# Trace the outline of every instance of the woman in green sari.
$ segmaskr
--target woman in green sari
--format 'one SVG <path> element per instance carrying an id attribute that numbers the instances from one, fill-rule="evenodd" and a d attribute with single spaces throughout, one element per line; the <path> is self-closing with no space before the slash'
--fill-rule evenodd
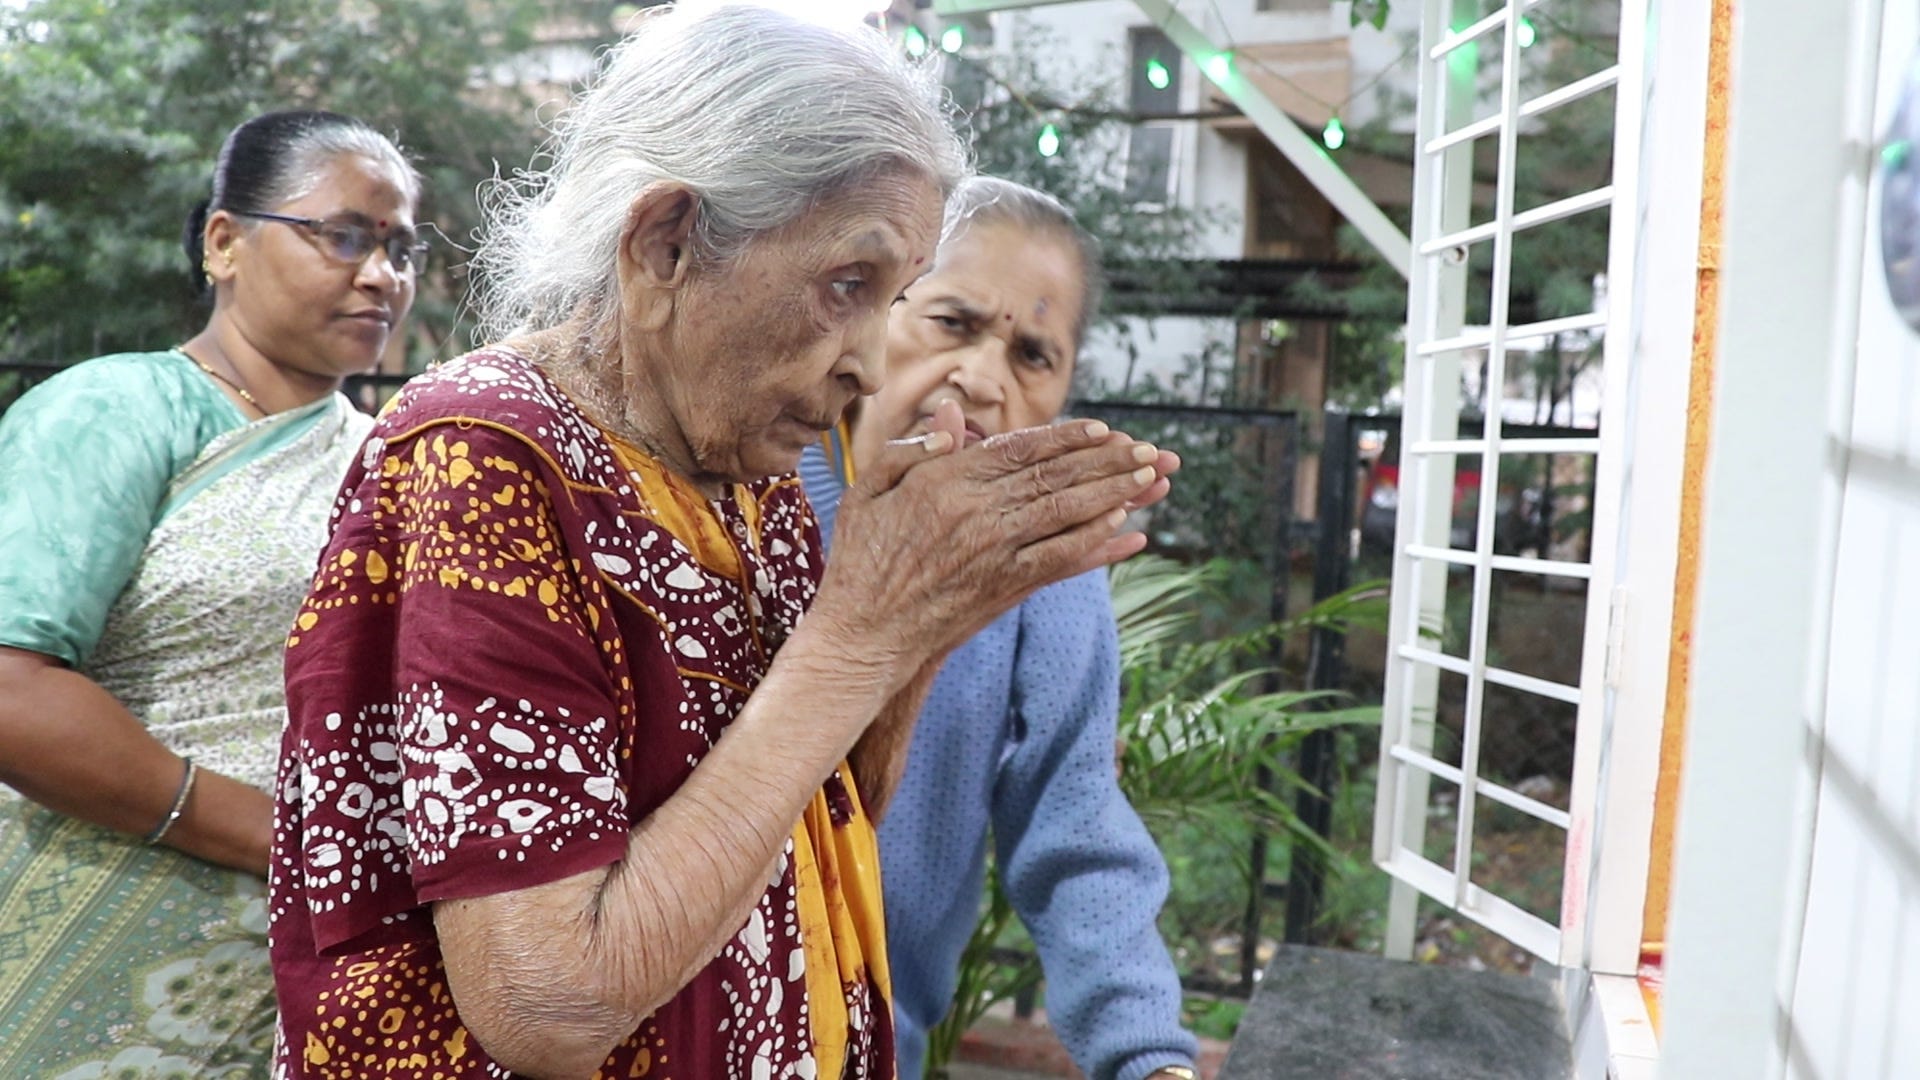
<path id="1" fill-rule="evenodd" d="M 338 485 L 371 423 L 338 392 L 343 377 L 373 368 L 413 299 L 420 249 L 413 221 L 420 179 L 394 144 L 356 119 L 319 111 L 263 114 L 234 129 L 219 152 L 210 199 L 190 216 L 184 244 L 197 282 L 213 299 L 206 328 L 176 349 L 96 358 L 68 369 L 22 397 L 0 420 L 0 1070 L 0 1077 L 265 1076 L 274 1015 L 264 892 L 272 827 L 271 788 L 285 715 L 281 649 L 321 551 Z"/>

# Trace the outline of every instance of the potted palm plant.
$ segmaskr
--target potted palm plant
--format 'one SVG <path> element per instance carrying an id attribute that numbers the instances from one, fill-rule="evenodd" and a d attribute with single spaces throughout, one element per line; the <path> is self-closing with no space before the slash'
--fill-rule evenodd
<path id="1" fill-rule="evenodd" d="M 1120 642 L 1122 692 L 1118 719 L 1120 786 L 1164 850 L 1170 835 L 1229 837 L 1256 830 L 1289 846 L 1293 858 L 1325 858 L 1331 854 L 1324 838 L 1303 823 L 1293 809 L 1293 795 L 1307 786 L 1291 765 L 1299 741 L 1312 731 L 1337 726 L 1378 723 L 1378 707 L 1347 705 L 1337 692 L 1274 689 L 1284 679 L 1271 660 L 1281 644 L 1314 628 L 1382 624 L 1385 616 L 1383 582 L 1365 582 L 1290 618 L 1235 632 L 1207 634 L 1200 613 L 1228 579 L 1231 567 L 1220 561 L 1191 566 L 1145 554 L 1113 567 L 1110 578 Z M 1039 960 L 1023 944 L 1015 914 L 991 866 L 979 921 L 963 954 L 954 1005 L 945 1019 L 928 1033 L 927 1076 L 942 1077 L 962 1035 L 994 1005 L 1031 990 L 1040 980 Z M 1219 858 L 1247 872 L 1243 854 L 1221 849 Z M 1222 897 L 1220 903 L 1239 909 L 1239 901 Z"/>

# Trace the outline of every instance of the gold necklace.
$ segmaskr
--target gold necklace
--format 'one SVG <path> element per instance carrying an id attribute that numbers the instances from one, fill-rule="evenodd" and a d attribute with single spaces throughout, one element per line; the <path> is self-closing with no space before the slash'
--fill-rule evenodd
<path id="1" fill-rule="evenodd" d="M 256 410 L 264 414 L 266 411 L 244 385 L 216 370 L 189 352 L 182 346 L 176 346 L 176 350 L 186 357 L 209 376 L 229 387 L 237 393 L 239 397 Z"/>

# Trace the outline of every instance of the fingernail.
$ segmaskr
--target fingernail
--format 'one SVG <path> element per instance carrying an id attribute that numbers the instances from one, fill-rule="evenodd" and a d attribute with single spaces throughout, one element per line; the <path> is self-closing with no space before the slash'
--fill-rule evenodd
<path id="1" fill-rule="evenodd" d="M 946 452 L 952 447 L 953 437 L 950 432 L 942 431 L 937 431 L 929 434 L 925 439 L 923 446 L 929 454 L 941 454 Z"/>
<path id="2" fill-rule="evenodd" d="M 1105 520 L 1106 525 L 1110 528 L 1116 528 L 1125 521 L 1128 512 L 1123 508 L 1118 508 L 1111 511 L 1106 515 Z"/>
<path id="3" fill-rule="evenodd" d="M 1105 436 L 1110 430 L 1108 425 L 1098 420 L 1094 420 L 1086 423 L 1083 429 L 1085 435 L 1089 438 L 1097 439 Z"/>
<path id="4" fill-rule="evenodd" d="M 1135 445 L 1132 451 L 1133 458 L 1136 462 L 1147 463 L 1155 461 L 1158 456 L 1158 449 L 1150 444 L 1140 443 Z"/>
<path id="5" fill-rule="evenodd" d="M 1154 480 L 1156 473 L 1152 467 L 1142 467 L 1131 474 L 1132 479 L 1139 485 L 1145 485 L 1150 483 Z"/>

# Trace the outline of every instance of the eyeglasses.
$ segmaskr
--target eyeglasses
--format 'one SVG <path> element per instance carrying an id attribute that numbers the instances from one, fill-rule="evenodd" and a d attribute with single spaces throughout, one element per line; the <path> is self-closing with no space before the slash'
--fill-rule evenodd
<path id="1" fill-rule="evenodd" d="M 236 216 L 278 222 L 302 228 L 317 239 L 324 254 L 342 264 L 358 266 L 378 248 L 383 248 L 396 274 L 409 275 L 417 271 L 426 258 L 430 247 L 412 229 L 396 228 L 381 239 L 368 227 L 355 221 L 306 218 L 272 213 L 229 210 Z"/>

